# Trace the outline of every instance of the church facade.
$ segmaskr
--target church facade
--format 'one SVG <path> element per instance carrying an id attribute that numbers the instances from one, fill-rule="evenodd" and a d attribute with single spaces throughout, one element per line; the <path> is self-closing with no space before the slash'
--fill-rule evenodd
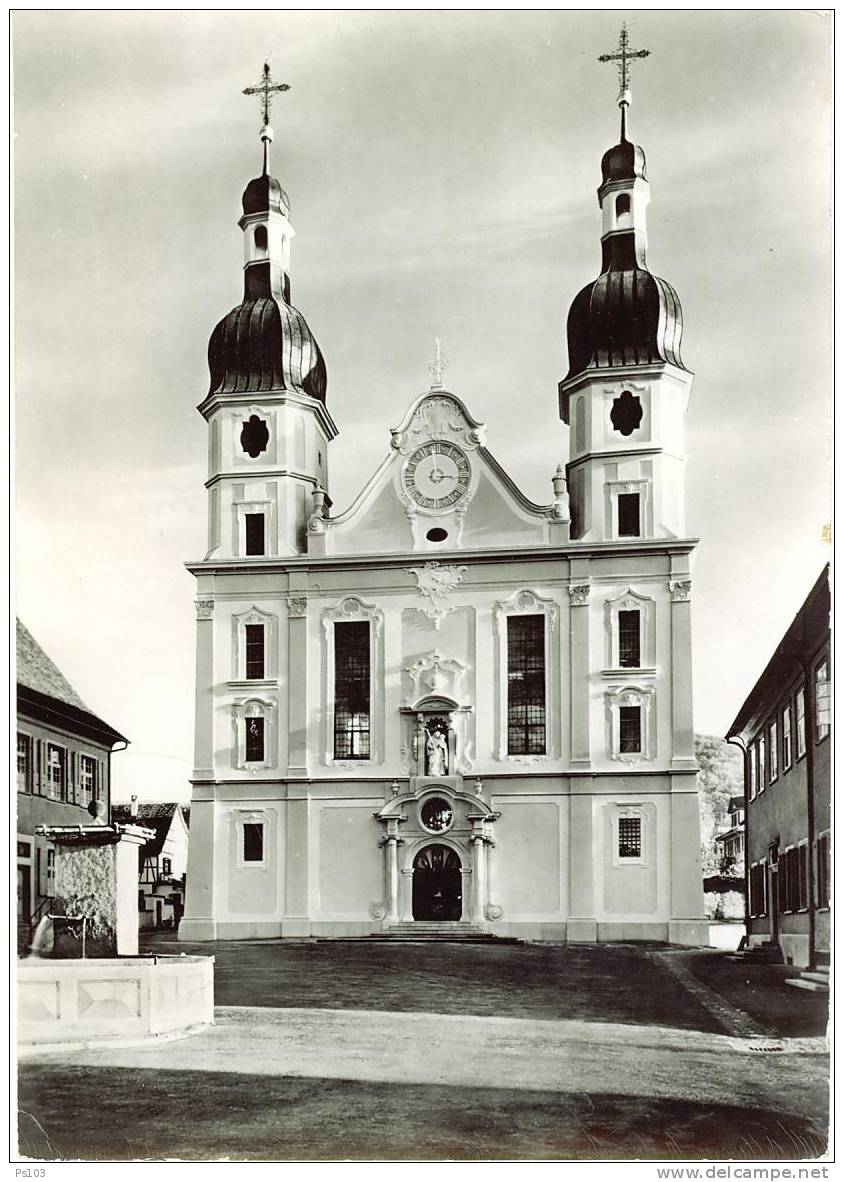
<path id="1" fill-rule="evenodd" d="M 474 931 L 552 941 L 663 940 L 705 944 L 691 691 L 691 553 L 684 520 L 684 417 L 693 378 L 680 359 L 681 309 L 673 288 L 647 270 L 645 210 L 649 199 L 643 151 L 627 140 L 623 92 L 621 138 L 601 161 L 602 271 L 572 303 L 568 323 L 569 371 L 559 386 L 559 409 L 570 436 L 569 464 L 549 476 L 549 503 L 531 503 L 488 450 L 484 425 L 434 365 L 432 387 L 411 402 L 401 422 L 384 425 L 384 459 L 351 505 L 337 513 L 330 499 L 329 454 L 342 449 L 328 404 L 326 364 L 303 315 L 291 304 L 289 200 L 269 171 L 270 127 L 263 127 L 264 169 L 243 194 L 244 300 L 215 327 L 209 346 L 210 390 L 199 408 L 208 425 L 208 549 L 203 560 L 188 564 L 197 581 L 196 729 L 187 895 L 180 939 L 362 936 L 393 931 Z"/>

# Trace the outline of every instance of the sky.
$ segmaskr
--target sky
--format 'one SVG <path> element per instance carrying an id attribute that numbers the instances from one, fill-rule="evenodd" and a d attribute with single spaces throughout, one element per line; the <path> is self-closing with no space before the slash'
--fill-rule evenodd
<path id="1" fill-rule="evenodd" d="M 258 100 L 241 96 L 269 56 L 274 77 L 292 86 L 275 104 L 272 168 L 292 200 L 292 301 L 305 315 L 327 359 L 329 407 L 341 433 L 330 449 L 331 495 L 338 512 L 349 503 L 389 448 L 389 430 L 426 388 L 435 335 L 448 359 L 445 383 L 487 427 L 489 448 L 533 501 L 550 502 L 552 473 L 568 453 L 567 428 L 558 420 L 556 384 L 566 371 L 565 320 L 573 296 L 600 271 L 599 159 L 618 138 L 616 69 L 595 59 L 616 47 L 622 13 L 513 11 L 169 12 L 18 11 L 13 15 L 16 524 L 17 613 L 88 704 L 132 741 L 113 761 L 114 798 L 189 799 L 193 733 L 194 581 L 183 565 L 206 552 L 206 425 L 195 408 L 208 391 L 207 343 L 213 327 L 242 297 L 241 192 L 260 167 Z M 633 43 L 652 52 L 634 67 L 630 134 L 646 149 L 651 190 L 648 267 L 676 287 L 684 309 L 683 361 L 696 375 L 687 421 L 687 528 L 700 541 L 694 569 L 695 716 L 699 733 L 723 734 L 829 556 L 823 530 L 830 517 L 831 392 L 830 15 L 811 11 L 634 11 L 626 14 Z"/>

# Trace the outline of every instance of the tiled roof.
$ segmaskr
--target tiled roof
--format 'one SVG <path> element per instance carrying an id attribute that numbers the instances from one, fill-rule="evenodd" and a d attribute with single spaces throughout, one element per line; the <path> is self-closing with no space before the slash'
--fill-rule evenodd
<path id="1" fill-rule="evenodd" d="M 144 856 L 154 856 L 160 853 L 172 823 L 178 804 L 174 802 L 139 802 L 137 816 L 132 816 L 130 804 L 113 804 L 111 811 L 112 823 L 125 824 L 135 823 L 155 831 L 155 837 L 146 843 L 143 849 Z"/>
<path id="2" fill-rule="evenodd" d="M 35 691 L 76 707 L 89 713 L 91 712 L 58 668 L 38 644 L 23 624 L 17 619 L 16 655 L 17 659 L 17 683 Z"/>

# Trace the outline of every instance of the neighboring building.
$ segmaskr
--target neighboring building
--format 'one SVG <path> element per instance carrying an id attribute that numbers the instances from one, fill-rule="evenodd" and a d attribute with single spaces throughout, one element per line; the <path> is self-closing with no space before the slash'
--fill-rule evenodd
<path id="1" fill-rule="evenodd" d="M 404 923 L 456 922 L 500 934 L 569 941 L 641 939 L 705 943 L 691 690 L 690 557 L 695 545 L 684 522 L 684 417 L 693 378 L 680 359 L 681 309 L 674 289 L 647 270 L 645 210 L 650 196 L 643 151 L 626 138 L 627 91 L 623 92 L 621 140 L 602 157 L 602 272 L 574 299 L 568 321 L 569 370 L 559 385 L 560 413 L 570 428 L 568 469 L 549 473 L 552 501 L 534 505 L 516 486 L 486 447 L 484 427 L 443 383 L 439 356 L 431 386 L 385 435 L 385 458 L 347 510 L 330 516 L 329 446 L 339 431 L 326 405 L 326 364 L 305 319 L 291 303 L 289 200 L 267 165 L 271 130 L 264 128 L 264 171 L 243 193 L 244 297 L 210 336 L 210 391 L 199 408 L 208 425 L 208 544 L 205 559 L 189 564 L 197 580 L 196 743 L 186 909 L 180 939 L 366 935 Z M 530 363 L 517 333 L 501 347 L 514 376 Z"/>
<path id="2" fill-rule="evenodd" d="M 739 877 L 743 880 L 745 875 L 744 843 L 745 839 L 745 802 L 743 797 L 731 797 L 728 807 L 728 827 L 716 835 L 715 840 L 720 856 L 720 872 L 725 875 Z"/>
<path id="3" fill-rule="evenodd" d="M 134 802 L 130 805 L 116 803 L 112 808 L 112 821 L 124 824 L 135 823 L 154 831 L 154 836 L 140 849 L 138 899 L 139 923 L 140 928 L 177 928 L 184 909 L 184 891 L 187 866 L 189 831 L 189 808 L 178 803 Z"/>
<path id="4" fill-rule="evenodd" d="M 831 839 L 830 746 L 830 591 L 828 566 L 822 573 L 730 727 L 727 737 L 745 750 L 745 780 L 748 943 L 752 946 L 769 942 L 780 947 L 787 962 L 804 967 L 828 963 L 830 944 L 830 847 Z"/>
<path id="5" fill-rule="evenodd" d="M 54 850 L 44 838 L 35 836 L 36 826 L 90 824 L 92 819 L 87 807 L 95 800 L 102 801 L 108 811 L 110 800 L 110 761 L 112 750 L 129 742 L 118 731 L 91 712 L 51 659 L 47 656 L 21 622 L 17 621 L 16 654 L 17 678 L 17 908 L 19 942 L 28 942 L 31 924 L 45 908 L 53 893 Z"/>

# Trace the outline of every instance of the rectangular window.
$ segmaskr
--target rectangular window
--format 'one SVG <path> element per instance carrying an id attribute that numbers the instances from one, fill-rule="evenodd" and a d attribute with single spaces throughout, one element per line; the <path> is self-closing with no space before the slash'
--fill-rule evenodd
<path id="1" fill-rule="evenodd" d="M 777 724 L 775 720 L 769 724 L 768 738 L 769 758 L 769 779 L 772 784 L 778 778 L 778 757 Z"/>
<path id="2" fill-rule="evenodd" d="M 161 872 L 162 877 L 167 878 L 172 875 L 172 861 L 170 857 L 162 857 Z"/>
<path id="3" fill-rule="evenodd" d="M 82 803 L 88 804 L 98 796 L 97 787 L 97 762 L 95 758 L 82 754 L 80 758 L 80 786 L 82 794 Z"/>
<path id="4" fill-rule="evenodd" d="M 828 907 L 830 903 L 830 834 L 826 833 L 819 837 L 816 844 L 817 858 L 817 907 Z"/>
<path id="5" fill-rule="evenodd" d="M 245 762 L 263 762 L 265 758 L 265 719 L 261 717 L 250 717 L 245 720 L 246 731 Z"/>
<path id="6" fill-rule="evenodd" d="M 757 745 L 758 761 L 758 789 L 760 793 L 765 789 L 767 783 L 766 778 L 766 742 L 764 732 L 759 737 Z"/>
<path id="7" fill-rule="evenodd" d="M 782 752 L 783 772 L 787 771 L 791 766 L 793 757 L 792 754 L 792 731 L 791 708 L 790 703 L 784 707 L 782 714 Z"/>
<path id="8" fill-rule="evenodd" d="M 507 627 L 507 694 L 508 754 L 544 754 L 546 750 L 545 651 L 545 615 L 508 616 Z"/>
<path id="9" fill-rule="evenodd" d="M 245 673 L 247 679 L 263 679 L 265 675 L 264 640 L 264 624 L 246 624 L 245 629 Z"/>
<path id="10" fill-rule="evenodd" d="M 66 800 L 66 749 L 53 744 L 47 744 L 47 795 L 56 800 Z"/>
<path id="11" fill-rule="evenodd" d="M 796 746 L 798 759 L 805 755 L 806 747 L 805 706 L 805 690 L 801 688 L 797 691 L 796 698 Z"/>
<path id="12" fill-rule="evenodd" d="M 243 826 L 243 863 L 264 862 L 264 824 L 260 822 L 246 822 Z"/>
<path id="13" fill-rule="evenodd" d="M 751 867 L 750 876 L 750 913 L 753 918 L 766 915 L 765 899 L 766 867 L 764 863 L 760 863 Z"/>
<path id="14" fill-rule="evenodd" d="M 641 533 L 640 518 L 640 495 L 636 493 L 623 493 L 618 495 L 618 537 L 639 537 Z"/>
<path id="15" fill-rule="evenodd" d="M 751 746 L 748 751 L 747 757 L 748 777 L 748 787 L 750 800 L 755 799 L 757 788 L 757 779 L 756 775 L 757 769 L 757 755 L 755 746 Z"/>
<path id="16" fill-rule="evenodd" d="M 371 674 L 370 651 L 370 625 L 368 621 L 335 623 L 334 632 L 335 683 L 334 688 L 334 759 L 370 759 L 370 686 Z"/>
<path id="17" fill-rule="evenodd" d="M 640 753 L 642 749 L 641 720 L 641 706 L 620 706 L 619 711 L 619 747 L 620 753 Z"/>
<path id="18" fill-rule="evenodd" d="M 830 685 L 828 674 L 828 664 L 826 659 L 817 666 L 815 673 L 815 719 L 816 741 L 820 742 L 828 736 L 830 729 L 830 708 L 831 704 Z"/>
<path id="19" fill-rule="evenodd" d="M 797 903 L 798 909 L 806 909 L 808 905 L 808 846 L 804 844 L 798 847 L 798 880 Z"/>
<path id="20" fill-rule="evenodd" d="M 46 895 L 53 897 L 55 886 L 55 848 L 48 848 L 46 852 Z"/>
<path id="21" fill-rule="evenodd" d="M 246 556 L 260 556 L 265 554 L 265 515 L 261 513 L 247 513 L 245 516 Z"/>
<path id="22" fill-rule="evenodd" d="M 618 614 L 618 632 L 619 666 L 623 668 L 639 668 L 641 663 L 640 642 L 640 612 L 636 610 L 621 610 Z"/>
<path id="23" fill-rule="evenodd" d="M 621 817 L 618 822 L 618 858 L 623 859 L 640 859 L 642 855 L 642 835 L 641 828 L 642 822 L 640 817 L 627 818 Z"/>
<path id="24" fill-rule="evenodd" d="M 23 792 L 31 792 L 32 764 L 32 741 L 29 735 L 17 733 L 17 790 Z"/>

